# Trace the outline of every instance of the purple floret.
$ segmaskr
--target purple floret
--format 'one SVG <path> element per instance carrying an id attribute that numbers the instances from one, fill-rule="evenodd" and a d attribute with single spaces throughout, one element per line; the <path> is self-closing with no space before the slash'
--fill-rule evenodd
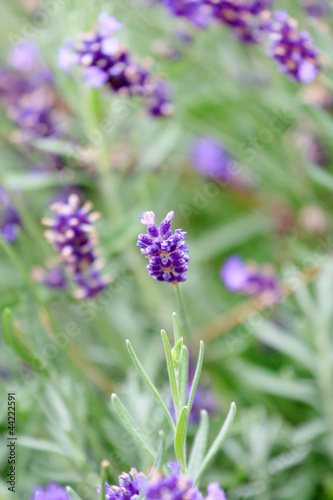
<path id="1" fill-rule="evenodd" d="M 12 243 L 16 241 L 21 223 L 19 215 L 16 209 L 12 203 L 5 189 L 0 185 L 0 231 L 2 236 L 7 243 Z"/>
<path id="2" fill-rule="evenodd" d="M 77 42 L 67 40 L 64 47 L 60 49 L 58 56 L 59 67 L 67 71 L 74 65 L 78 65 L 85 69 L 83 75 L 88 87 L 101 87 L 106 86 L 112 91 L 124 96 L 140 96 L 146 100 L 148 112 L 153 116 L 169 116 L 173 110 L 170 100 L 170 90 L 165 82 L 154 80 L 149 68 L 135 61 L 129 52 L 113 34 L 121 28 L 121 24 L 113 17 L 104 12 L 98 17 L 98 27 L 96 31 L 83 34 Z"/>
<path id="3" fill-rule="evenodd" d="M 294 80 L 300 83 L 305 84 L 311 83 L 316 77 L 320 69 L 319 56 L 319 50 L 314 46 L 313 41 L 308 32 L 298 30 L 297 21 L 289 16 L 286 11 L 275 11 L 273 20 L 268 22 L 265 29 L 269 32 L 271 41 L 269 47 L 268 55 L 277 61 L 280 72 L 288 75 Z"/>
<path id="4" fill-rule="evenodd" d="M 238 255 L 234 255 L 225 260 L 220 272 L 220 277 L 227 289 L 232 292 L 238 292 L 245 295 L 264 297 L 267 301 L 276 302 L 280 300 L 282 296 L 281 286 L 278 279 L 270 266 L 262 266 L 260 269 L 255 263 L 245 263 Z"/>
<path id="5" fill-rule="evenodd" d="M 95 229 L 93 223 L 100 215 L 96 212 L 90 213 L 92 206 L 91 202 L 87 202 L 81 207 L 79 203 L 79 199 L 77 195 L 70 195 L 67 202 L 56 202 L 49 208 L 56 213 L 56 219 L 43 219 L 42 223 L 51 227 L 51 229 L 45 232 L 45 236 L 54 247 L 60 255 L 61 259 L 65 266 L 66 270 L 72 277 L 78 288 L 75 295 L 77 299 L 92 298 L 105 289 L 110 280 L 100 275 L 100 270 L 103 263 L 98 257 L 97 251 L 98 237 Z"/>
<path id="6" fill-rule="evenodd" d="M 187 281 L 187 275 L 189 256 L 187 255 L 188 251 L 188 247 L 185 243 L 186 233 L 179 229 L 172 233 L 171 228 L 171 222 L 175 212 L 169 212 L 166 217 L 161 223 L 159 227 L 155 224 L 155 216 L 154 212 L 150 211 L 142 214 L 140 218 L 141 222 L 147 226 L 147 234 L 140 234 L 138 238 L 137 246 L 141 249 L 141 253 L 150 260 L 147 266 L 148 273 L 156 280 L 175 284 L 179 282 Z"/>
<path id="7" fill-rule="evenodd" d="M 43 488 L 40 486 L 35 487 L 32 496 L 30 500 L 71 500 L 67 493 L 66 489 L 59 485 L 55 483 L 50 483 L 47 487 Z"/>

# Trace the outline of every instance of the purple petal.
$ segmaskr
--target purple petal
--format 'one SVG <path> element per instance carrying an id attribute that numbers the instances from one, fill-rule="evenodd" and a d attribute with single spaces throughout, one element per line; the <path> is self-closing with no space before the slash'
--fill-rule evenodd
<path id="1" fill-rule="evenodd" d="M 102 87 L 104 83 L 108 80 L 108 76 L 106 72 L 95 66 L 93 66 L 85 70 L 84 75 L 83 75 L 88 85 L 95 88 Z"/>
<path id="2" fill-rule="evenodd" d="M 61 69 L 66 71 L 70 69 L 73 65 L 77 64 L 79 60 L 78 55 L 68 49 L 64 47 L 59 50 L 58 55 L 58 65 Z"/>
<path id="3" fill-rule="evenodd" d="M 143 212 L 139 219 L 140 219 L 141 223 L 143 224 L 150 225 L 154 224 L 155 220 L 155 213 L 152 211 L 146 211 L 148 212 Z"/>
<path id="4" fill-rule="evenodd" d="M 300 81 L 305 84 L 310 83 L 315 79 L 318 72 L 318 68 L 308 61 L 305 61 L 300 65 L 298 75 Z"/>
<path id="5" fill-rule="evenodd" d="M 217 482 L 213 482 L 207 485 L 207 492 L 208 494 L 205 500 L 227 500 L 225 493 L 220 487 L 218 483 Z"/>
<path id="6" fill-rule="evenodd" d="M 226 287 L 230 291 L 238 291 L 244 288 L 248 282 L 249 276 L 249 272 L 244 263 L 242 259 L 238 255 L 233 255 L 226 260 L 222 267 L 220 272 L 220 276 Z"/>
<path id="7" fill-rule="evenodd" d="M 112 33 L 113 32 L 118 30 L 121 29 L 122 25 L 115 17 L 111 16 L 107 13 L 106 12 L 102 12 L 99 16 L 98 21 L 99 26 L 103 34 L 107 35 Z"/>
<path id="8" fill-rule="evenodd" d="M 119 43 L 118 39 L 109 37 L 108 38 L 104 38 L 101 43 L 101 52 L 105 55 L 113 55 L 118 51 L 119 47 Z"/>

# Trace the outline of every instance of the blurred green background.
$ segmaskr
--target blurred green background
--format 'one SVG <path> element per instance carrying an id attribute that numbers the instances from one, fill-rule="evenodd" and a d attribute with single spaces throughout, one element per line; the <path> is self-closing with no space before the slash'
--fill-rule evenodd
<path id="1" fill-rule="evenodd" d="M 333 354 L 332 337 L 333 273 L 331 259 L 333 168 L 332 142 L 333 128 L 331 109 L 314 103 L 322 94 L 332 100 L 332 19 L 316 20 L 305 15 L 301 0 L 292 3 L 276 0 L 275 5 L 297 18 L 301 27 L 310 31 L 322 53 L 323 71 L 316 82 L 305 89 L 277 72 L 275 62 L 265 56 L 265 46 L 243 46 L 226 27 L 215 25 L 197 32 L 183 20 L 171 18 L 163 7 L 138 0 L 102 1 L 55 0 L 44 3 L 42 10 L 31 11 L 32 2 L 0 2 L 2 65 L 13 43 L 28 36 L 39 45 L 46 63 L 54 74 L 56 88 L 63 105 L 63 138 L 32 140 L 28 148 L 13 140 L 14 126 L 2 112 L 0 116 L 0 183 L 8 190 L 24 224 L 16 244 L 0 247 L 0 309 L 12 308 L 16 327 L 47 367 L 37 371 L 0 337 L 1 398 L 0 499 L 12 498 L 6 487 L 7 461 L 7 392 L 16 392 L 18 447 L 17 498 L 29 499 L 33 486 L 51 481 L 72 485 L 84 499 L 94 498 L 101 459 L 109 459 L 113 477 L 132 466 L 144 471 L 149 465 L 113 415 L 109 395 L 116 389 L 153 444 L 162 421 L 153 401 L 139 382 L 126 350 L 125 339 L 130 339 L 146 369 L 168 396 L 159 329 L 172 333 L 171 313 L 178 308 L 173 286 L 153 281 L 145 269 L 146 263 L 135 244 L 142 227 L 138 218 L 142 211 L 153 210 L 160 222 L 168 211 L 175 210 L 174 226 L 185 229 L 190 250 L 188 281 L 182 286 L 194 335 L 207 341 L 203 378 L 213 394 L 219 408 L 212 427 L 235 400 L 239 411 L 232 432 L 204 481 L 218 480 L 231 500 L 242 498 L 261 500 L 333 500 Z M 92 28 L 101 10 L 114 15 L 124 24 L 119 36 L 137 58 L 154 57 L 156 71 L 171 83 L 175 112 L 172 117 L 158 120 L 145 115 L 139 102 L 87 88 L 78 69 L 66 74 L 57 67 L 57 53 L 65 38 Z M 78 302 L 68 293 L 49 289 L 31 280 L 31 270 L 56 254 L 44 238 L 40 219 L 48 214 L 48 207 L 60 187 L 78 186 L 103 215 L 96 224 L 107 271 L 116 277 L 105 293 L 93 300 Z M 245 299 L 227 291 L 218 277 L 224 258 L 234 253 L 261 263 L 271 262 L 282 279 L 293 279 L 296 291 L 273 308 L 251 317 L 251 303 L 244 318 L 237 308 Z M 219 139 L 251 179 L 251 189 L 241 190 L 221 185 L 196 173 L 191 164 L 188 150 L 197 136 L 212 135 Z M 66 167 L 58 173 L 47 170 L 47 152 L 60 155 Z M 304 217 L 304 209 L 315 206 L 324 223 L 320 228 Z M 180 57 L 171 61 L 157 50 L 167 44 L 178 47 Z M 174 36 L 177 29 L 191 31 L 194 40 L 182 45 Z M 317 165 L 313 144 L 325 153 L 325 164 Z M 308 268 L 316 268 L 309 285 L 303 285 Z M 225 330 L 226 318 L 233 317 L 235 328 Z"/>

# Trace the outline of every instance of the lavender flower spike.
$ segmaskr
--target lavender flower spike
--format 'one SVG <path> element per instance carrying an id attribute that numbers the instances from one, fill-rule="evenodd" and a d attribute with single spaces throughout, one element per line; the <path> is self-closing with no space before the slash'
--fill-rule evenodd
<path id="1" fill-rule="evenodd" d="M 81 208 L 79 204 L 79 197 L 76 194 L 70 195 L 67 202 L 57 202 L 49 208 L 56 213 L 56 219 L 43 219 L 41 223 L 51 227 L 51 230 L 45 231 L 45 235 L 48 240 L 60 254 L 61 259 L 65 266 L 66 270 L 72 277 L 78 288 L 75 294 L 76 299 L 91 298 L 103 291 L 109 282 L 111 278 L 101 277 L 100 271 L 103 264 L 102 260 L 98 258 L 98 253 L 96 249 L 98 242 L 98 237 L 95 229 L 92 223 L 101 215 L 97 212 L 90 213 L 92 206 L 91 202 L 86 201 Z"/>
<path id="2" fill-rule="evenodd" d="M 155 224 L 155 215 L 153 211 L 143 212 L 140 218 L 141 222 L 147 226 L 147 234 L 140 234 L 138 238 L 137 246 L 141 249 L 141 253 L 150 260 L 147 269 L 150 275 L 156 280 L 168 282 L 174 284 L 187 280 L 188 260 L 189 260 L 188 251 L 188 247 L 185 243 L 186 233 L 180 229 L 176 229 L 174 235 L 171 230 L 171 222 L 174 216 L 174 212 L 169 212 L 166 217 L 161 223 L 159 227 Z"/>
<path id="3" fill-rule="evenodd" d="M 278 302 L 282 297 L 282 292 L 280 284 L 271 266 L 266 265 L 261 268 L 256 264 L 251 262 L 244 263 L 242 259 L 236 255 L 232 255 L 224 263 L 221 269 L 220 274 L 221 279 L 224 283 L 227 289 L 232 292 L 238 292 L 244 295 L 256 296 L 270 303 Z"/>
<path id="4" fill-rule="evenodd" d="M 146 477 L 143 473 L 138 473 L 135 468 L 131 468 L 130 472 L 129 474 L 125 473 L 120 474 L 119 479 L 118 486 L 105 483 L 105 500 L 137 500 L 138 497 L 141 491 L 146 489 L 148 483 Z M 100 493 L 100 488 L 97 489 L 98 493 Z"/>
<path id="5" fill-rule="evenodd" d="M 288 16 L 287 12 L 283 11 L 275 11 L 273 21 L 267 23 L 266 30 L 270 33 L 271 41 L 268 54 L 270 58 L 274 58 L 278 63 L 279 68 L 281 72 L 287 74 L 293 79 L 303 84 L 311 83 L 316 77 L 320 69 L 319 58 L 319 50 L 314 46 L 313 41 L 308 32 L 304 31 L 298 31 L 296 20 Z"/>
<path id="6" fill-rule="evenodd" d="M 44 489 L 40 486 L 35 487 L 32 495 L 31 500 L 70 500 L 65 488 L 64 488 L 57 484 L 51 483 Z"/>
<path id="7" fill-rule="evenodd" d="M 146 66 L 135 61 L 132 56 L 115 35 L 122 25 L 113 17 L 102 11 L 99 17 L 96 30 L 82 35 L 77 42 L 70 40 L 66 40 L 58 55 L 58 65 L 67 72 L 74 65 L 79 65 L 84 69 L 83 76 L 88 86 L 97 88 L 105 86 L 110 90 L 123 96 L 138 96 L 144 99 L 147 110 L 151 116 L 169 116 L 173 111 L 173 107 L 170 101 L 170 93 L 168 85 L 164 81 L 155 80 L 152 74 Z"/>
<path id="8" fill-rule="evenodd" d="M 171 472 L 169 476 L 163 477 L 158 471 L 153 471 L 149 486 L 145 493 L 146 500 L 168 500 L 172 499 L 183 500 L 227 500 L 224 491 L 220 489 L 219 485 L 215 482 L 208 484 L 207 489 L 208 494 L 205 499 L 190 477 L 180 474 L 179 464 L 175 462 L 171 464 Z"/>

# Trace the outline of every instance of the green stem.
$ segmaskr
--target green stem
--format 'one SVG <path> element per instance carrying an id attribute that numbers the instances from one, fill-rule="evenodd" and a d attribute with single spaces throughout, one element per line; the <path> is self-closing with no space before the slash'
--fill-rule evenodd
<path id="1" fill-rule="evenodd" d="M 185 337 L 189 343 L 191 348 L 193 349 L 194 345 L 192 332 L 188 316 L 184 298 L 182 290 L 178 282 L 175 286 L 176 294 L 178 305 L 179 311 L 179 315 L 181 319 L 181 324 L 183 332 Z"/>
<path id="2" fill-rule="evenodd" d="M 109 465 L 110 465 L 108 461 L 107 460 L 103 460 L 101 464 L 101 485 L 100 500 L 105 500 L 105 485 L 107 478 L 107 473 Z"/>

